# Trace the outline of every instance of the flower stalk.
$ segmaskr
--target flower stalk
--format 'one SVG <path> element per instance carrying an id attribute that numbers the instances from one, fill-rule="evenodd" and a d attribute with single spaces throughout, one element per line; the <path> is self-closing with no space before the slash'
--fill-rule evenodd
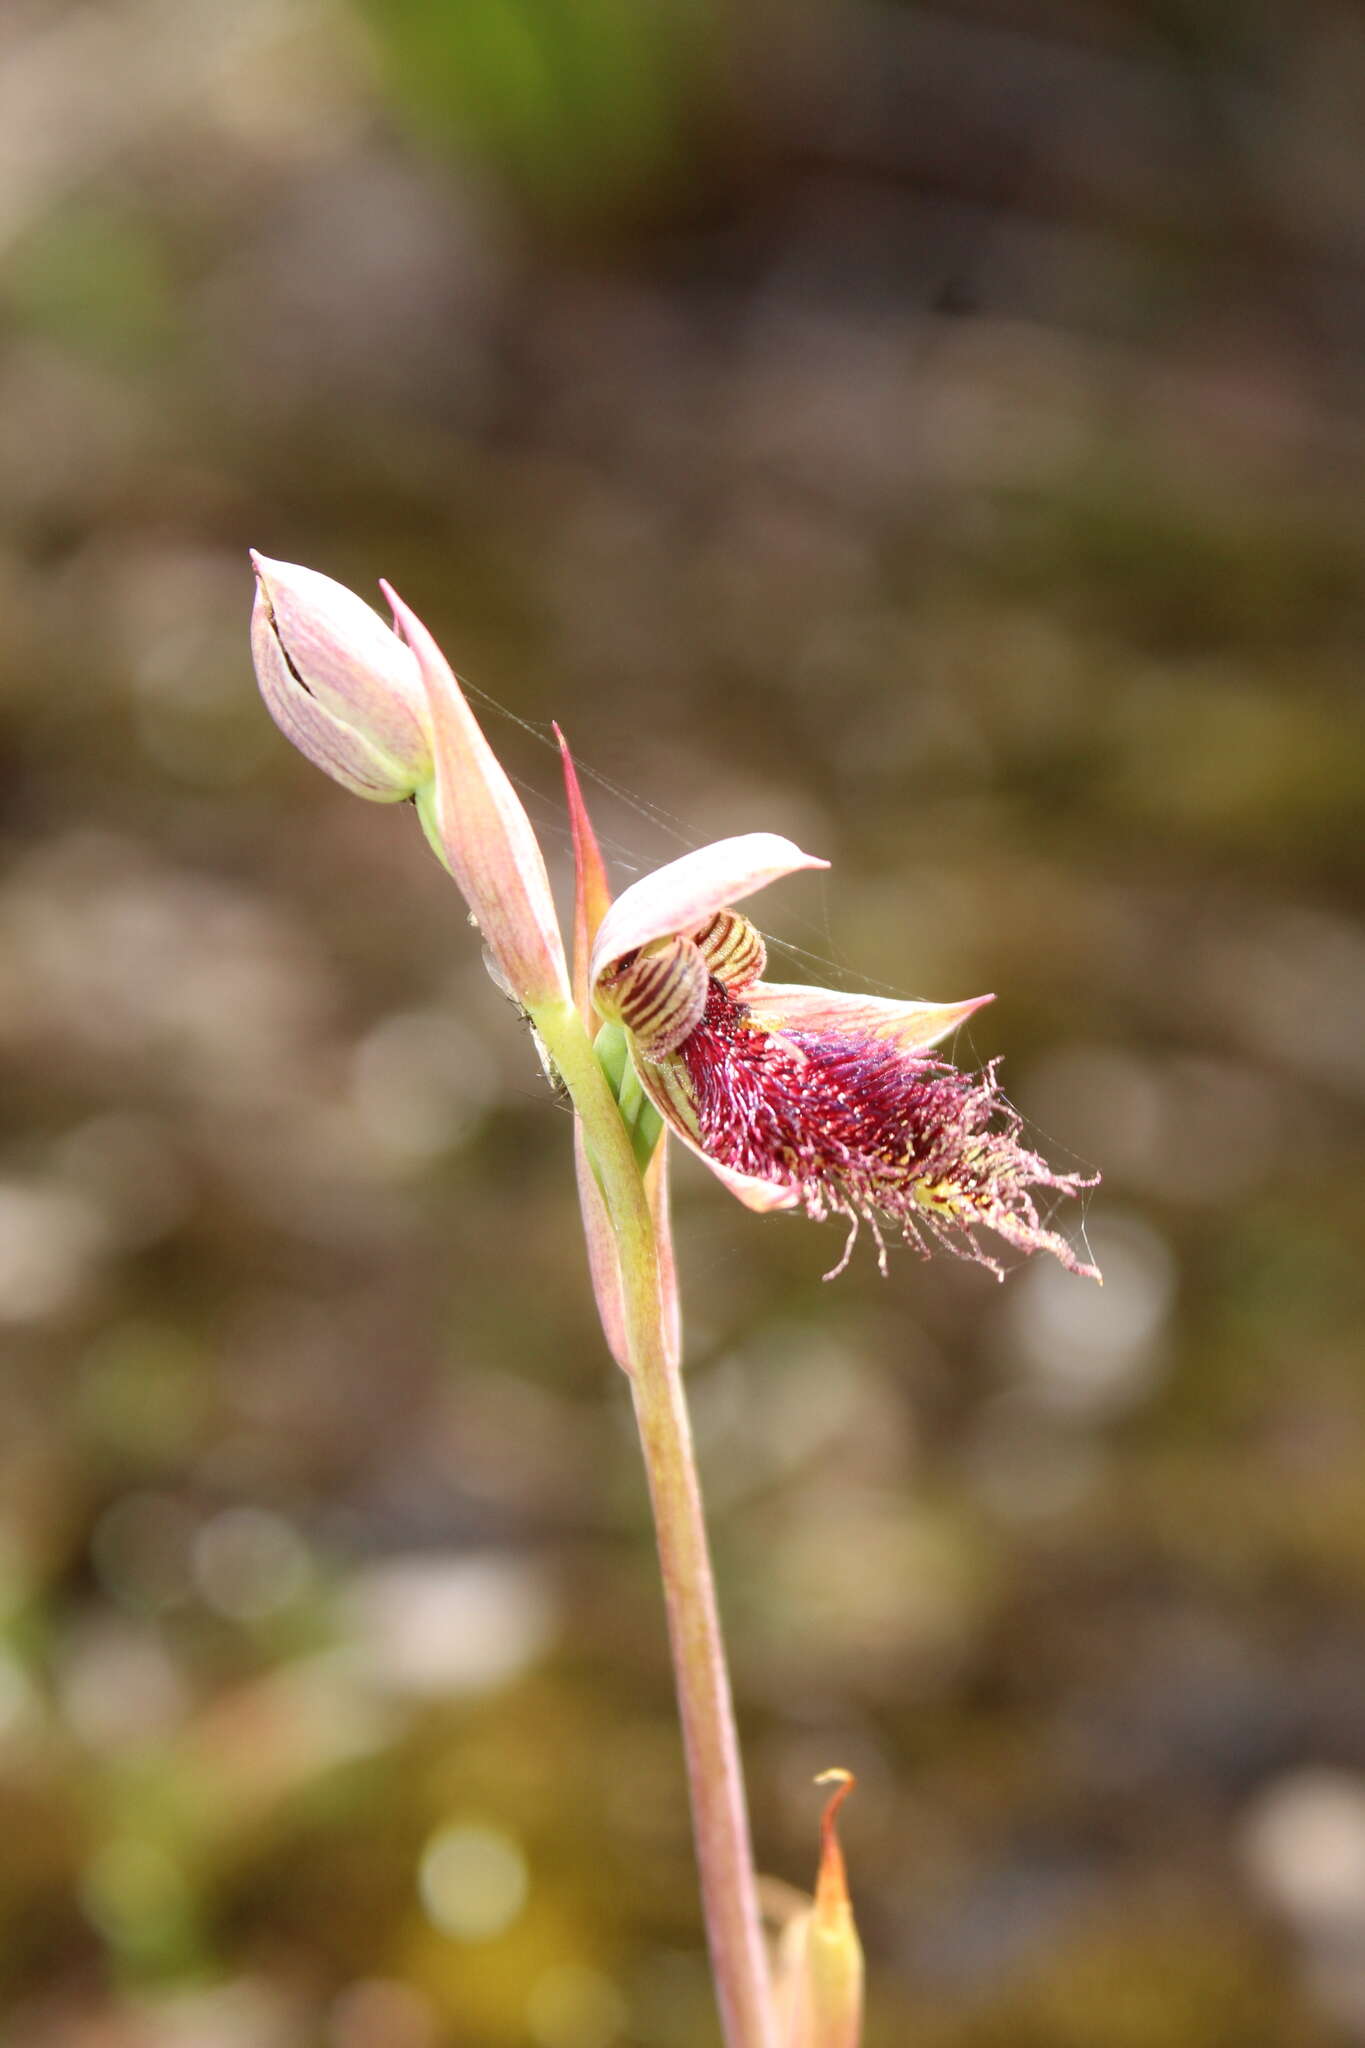
<path id="1" fill-rule="evenodd" d="M 532 1011 L 534 1022 L 573 1099 L 609 1220 L 620 1274 L 620 1321 L 614 1330 L 603 1322 L 629 1378 L 653 1510 L 689 1783 L 697 1856 L 717 1998 L 728 2048 L 774 2048 L 773 2021 L 737 1735 L 689 1419 L 670 1324 L 668 1276 L 644 1179 L 606 1076 L 571 1005 L 557 1004 Z"/>
<path id="2" fill-rule="evenodd" d="M 576 1011 L 533 1014 L 575 1104 L 588 1171 L 579 1178 L 594 1283 L 607 1340 L 629 1379 L 652 1506 L 686 1763 L 698 1867 L 716 1995 L 728 2048 L 775 2048 L 775 2015 L 759 1911 L 741 1761 L 691 1428 L 681 1373 L 676 1287 L 667 1209 L 666 1135 L 659 1129 L 653 1156 L 642 1163 L 636 1138 L 616 1099 L 635 1079 L 627 1058 L 615 1094 L 607 1065 L 586 1040 L 592 1017 L 588 964 L 593 941 L 611 898 L 570 753 L 560 735 L 578 878 L 573 950 Z M 598 1209 L 604 1213 L 610 1242 L 602 1240 Z"/>

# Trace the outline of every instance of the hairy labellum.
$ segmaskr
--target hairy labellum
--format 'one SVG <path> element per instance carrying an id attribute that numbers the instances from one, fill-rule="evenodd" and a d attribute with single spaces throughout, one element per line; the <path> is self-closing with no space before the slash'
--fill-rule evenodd
<path id="1" fill-rule="evenodd" d="M 641 1087 L 666 1124 L 746 1206 L 759 1212 L 801 1207 L 814 1219 L 843 1216 L 851 1230 L 837 1273 L 846 1263 L 860 1223 L 869 1224 L 885 1268 L 885 1225 L 925 1255 L 937 1244 L 1002 1274 L 974 1233 L 984 1228 L 1021 1252 L 1047 1250 L 1072 1272 L 1100 1279 L 1038 1212 L 1038 1191 L 1069 1195 L 1095 1183 L 1084 1175 L 1056 1172 L 1020 1142 L 1021 1119 L 995 1087 L 995 1067 L 966 1075 L 930 1052 L 992 997 L 935 1003 L 764 981 L 764 939 L 734 903 L 786 875 L 824 864 L 775 834 L 754 833 L 699 848 L 636 882 L 608 908 L 597 930 L 588 968 L 594 1006 L 603 1017 L 623 1027 Z"/>
<path id="2" fill-rule="evenodd" d="M 1002 1274 L 972 1233 L 984 1226 L 1021 1251 L 1049 1250 L 1071 1271 L 1092 1275 L 1063 1237 L 1044 1225 L 1032 1191 L 1047 1188 L 1070 1194 L 1091 1183 L 1080 1175 L 1056 1173 L 1019 1142 L 1020 1117 L 996 1090 L 993 1066 L 974 1076 L 864 1033 L 831 1034 L 795 1029 L 774 1030 L 755 1023 L 744 1003 L 713 976 L 701 1021 L 679 1048 L 663 1080 L 677 1112 L 689 1108 L 699 1147 L 732 1172 L 783 1187 L 816 1220 L 840 1214 L 853 1226 L 838 1272 L 845 1265 L 860 1219 L 871 1225 L 884 1261 L 881 1225 L 891 1223 L 906 1241 L 925 1253 L 936 1243 Z"/>

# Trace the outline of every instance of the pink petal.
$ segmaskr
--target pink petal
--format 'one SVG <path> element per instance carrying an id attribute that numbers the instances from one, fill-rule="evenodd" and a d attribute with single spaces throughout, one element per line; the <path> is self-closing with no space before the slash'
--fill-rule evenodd
<path id="1" fill-rule="evenodd" d="M 769 1027 L 801 1030 L 828 1036 L 867 1036 L 896 1044 L 901 1050 L 912 1052 L 932 1047 L 995 997 L 989 994 L 949 1004 L 879 998 L 804 986 L 760 982 L 745 991 L 742 1000 L 757 1021 Z"/>
<path id="2" fill-rule="evenodd" d="M 797 1207 L 800 1195 L 772 1181 L 739 1173 L 720 1163 L 701 1146 L 690 1111 L 690 1085 L 680 1062 L 670 1059 L 655 1063 L 643 1059 L 636 1061 L 636 1072 L 643 1090 L 658 1111 L 665 1124 L 746 1207 L 760 1213 Z"/>
<path id="3" fill-rule="evenodd" d="M 721 1164 L 693 1145 L 692 1148 L 729 1191 L 750 1210 L 759 1213 L 771 1213 L 796 1208 L 801 1204 L 798 1192 L 770 1181 L 741 1174 Z"/>
<path id="4" fill-rule="evenodd" d="M 598 931 L 592 958 L 593 982 L 612 962 L 659 937 L 699 930 L 714 914 L 788 874 L 804 869 L 828 867 L 828 862 L 804 853 L 786 838 L 770 833 L 750 833 L 712 843 L 666 865 L 627 888 L 608 911 Z"/>
<path id="5" fill-rule="evenodd" d="M 632 1369 L 624 1306 L 618 1244 L 603 1196 L 592 1167 L 580 1119 L 574 1118 L 575 1164 L 590 1275 L 599 1316 L 607 1344 L 617 1364 L 629 1374 Z"/>
<path id="6" fill-rule="evenodd" d="M 533 1011 L 541 1003 L 569 998 L 568 972 L 543 856 L 524 808 L 473 715 L 455 677 L 430 632 L 387 584 L 382 584 L 398 626 L 415 657 L 428 702 L 435 758 L 439 833 L 448 864 L 501 971 L 516 997 Z"/>

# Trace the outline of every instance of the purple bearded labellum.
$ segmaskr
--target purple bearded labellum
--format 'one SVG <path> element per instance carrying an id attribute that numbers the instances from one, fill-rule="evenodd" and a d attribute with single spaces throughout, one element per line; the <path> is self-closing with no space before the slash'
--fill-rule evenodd
<path id="1" fill-rule="evenodd" d="M 1021 1119 L 996 1086 L 994 1062 L 981 1074 L 966 1074 L 929 1051 L 991 997 L 944 1005 L 897 1001 L 763 982 L 764 940 L 750 921 L 730 907 L 734 900 L 796 869 L 824 865 L 775 835 L 753 834 L 702 849 L 634 885 L 606 912 L 591 963 L 598 1012 L 625 1027 L 641 1084 L 667 1123 L 747 1205 L 760 1210 L 800 1207 L 816 1221 L 839 1215 L 850 1224 L 849 1241 L 834 1273 L 845 1267 L 861 1221 L 872 1229 L 883 1268 L 887 1227 L 924 1255 L 937 1245 L 1004 1275 L 975 1233 L 984 1228 L 1020 1252 L 1049 1251 L 1071 1272 L 1100 1279 L 1038 1212 L 1037 1190 L 1070 1195 L 1095 1183 L 1092 1177 L 1056 1171 L 1020 1142 Z"/>

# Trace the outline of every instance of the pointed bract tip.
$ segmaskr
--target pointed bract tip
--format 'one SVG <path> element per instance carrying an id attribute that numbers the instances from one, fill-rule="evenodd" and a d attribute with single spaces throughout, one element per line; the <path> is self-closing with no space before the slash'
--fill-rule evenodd
<path id="1" fill-rule="evenodd" d="M 413 628 L 425 631 L 416 615 L 400 596 L 386 578 L 379 577 L 378 586 L 393 616 L 393 631 L 411 648 L 414 635 Z"/>
<path id="2" fill-rule="evenodd" d="M 814 1780 L 817 1785 L 831 1785 L 835 1788 L 826 1802 L 821 1819 L 821 1858 L 816 1891 L 816 1915 L 848 1906 L 848 1892 L 844 1862 L 838 1838 L 837 1820 L 840 1809 L 857 1785 L 855 1775 L 845 1768 L 833 1767 L 818 1774 Z"/>
<path id="3" fill-rule="evenodd" d="M 578 774 L 566 737 L 556 721 L 551 724 L 560 751 L 574 855 L 575 885 L 571 967 L 574 998 L 586 1026 L 593 1027 L 593 1011 L 589 961 L 596 936 L 613 898 L 598 840 L 584 799 Z"/>
<path id="4" fill-rule="evenodd" d="M 822 1818 L 822 1850 L 814 1900 L 809 1910 L 791 1923 L 785 1935 L 776 1994 L 782 2010 L 784 2048 L 858 2048 L 862 2032 L 863 1988 L 863 1957 L 847 1889 L 843 1860 L 837 1838 L 836 1815 L 855 1783 L 852 1772 L 838 1768 L 821 1773 L 815 1783 L 834 1786 Z"/>

